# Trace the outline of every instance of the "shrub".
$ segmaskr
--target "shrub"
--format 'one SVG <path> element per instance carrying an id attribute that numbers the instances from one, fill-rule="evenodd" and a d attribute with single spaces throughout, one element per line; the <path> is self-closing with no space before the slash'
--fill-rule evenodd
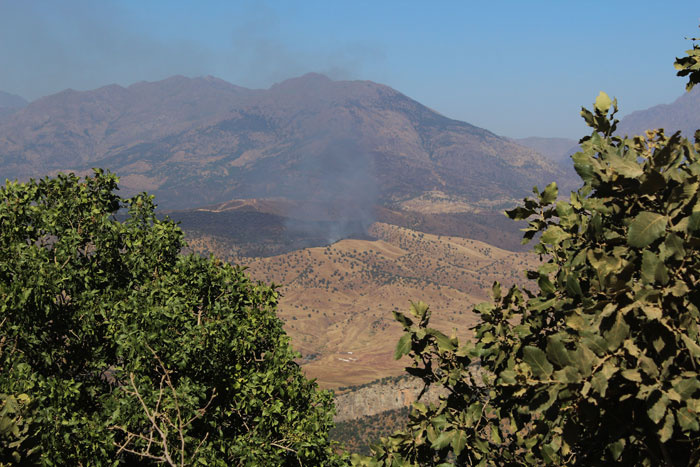
<path id="1" fill-rule="evenodd" d="M 278 295 L 274 288 L 250 281 L 240 268 L 198 256 L 181 256 L 182 232 L 172 221 L 156 219 L 152 197 L 142 194 L 126 200 L 116 196 L 117 178 L 98 170 L 89 178 L 64 175 L 26 183 L 9 182 L 0 191 L 0 352 L 0 462 L 18 461 L 52 465 L 163 463 L 171 464 L 232 465 L 337 464 L 328 436 L 333 414 L 332 398 L 303 377 L 275 311 Z"/>
<path id="2" fill-rule="evenodd" d="M 693 144 L 677 133 L 667 137 L 662 130 L 647 131 L 646 135 L 629 138 L 615 135 L 617 104 L 601 92 L 591 112 L 583 108 L 582 115 L 594 132 L 581 140 L 581 151 L 572 157 L 584 185 L 566 201 L 560 199 L 554 183 L 506 214 L 516 220 L 529 219 L 524 241 L 537 238 L 534 249 L 546 261 L 527 275 L 538 284 L 534 292 L 513 287 L 503 294 L 498 283 L 493 286 L 494 301 L 475 307 L 481 321 L 475 326 L 475 341 L 464 344 L 429 327 L 430 312 L 426 304 L 413 304 L 410 316 L 394 313 L 406 332 L 397 343 L 396 356 L 410 355 L 414 361 L 408 372 L 422 378 L 426 385 L 439 384 L 447 390 L 439 405 L 414 404 L 407 429 L 378 442 L 371 458 L 353 458 L 360 465 L 436 465 L 446 463 L 462 465 L 598 465 L 618 462 L 625 465 L 697 465 L 700 461 L 700 241 L 700 131 Z M 690 77 L 688 89 L 699 81 L 698 67 L 699 47 L 695 45 L 686 58 L 676 60 L 680 75 Z"/>

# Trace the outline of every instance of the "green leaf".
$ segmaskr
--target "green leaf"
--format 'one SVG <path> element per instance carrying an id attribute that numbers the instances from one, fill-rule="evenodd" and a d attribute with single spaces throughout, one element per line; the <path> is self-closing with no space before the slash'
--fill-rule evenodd
<path id="1" fill-rule="evenodd" d="M 619 312 L 614 323 L 610 330 L 603 335 L 607 343 L 608 350 L 613 351 L 617 349 L 629 334 L 630 328 L 628 324 L 626 323 L 622 315 Z"/>
<path id="2" fill-rule="evenodd" d="M 558 195 L 558 188 L 556 183 L 552 182 L 546 187 L 540 195 L 540 201 L 542 205 L 547 205 L 553 203 L 557 199 Z"/>
<path id="3" fill-rule="evenodd" d="M 594 178 L 595 173 L 594 166 L 592 159 L 589 155 L 582 152 L 578 152 L 572 155 L 572 159 L 574 163 L 574 168 L 577 173 L 585 182 L 590 183 Z"/>
<path id="4" fill-rule="evenodd" d="M 607 114 L 607 113 L 611 106 L 612 102 L 608 95 L 605 92 L 601 91 L 597 97 L 595 101 L 594 107 L 599 113 L 603 114 Z"/>
<path id="5" fill-rule="evenodd" d="M 641 176 L 644 172 L 639 163 L 618 156 L 614 154 L 607 154 L 606 159 L 612 169 L 617 173 L 627 178 L 636 179 Z"/>
<path id="6" fill-rule="evenodd" d="M 400 322 L 403 325 L 404 329 L 409 328 L 413 323 L 413 321 L 402 313 L 396 311 L 392 311 L 393 315 L 396 321 Z"/>
<path id="7" fill-rule="evenodd" d="M 700 347 L 694 340 L 689 337 L 684 333 L 682 332 L 681 337 L 686 347 L 694 358 L 700 358 Z"/>
<path id="8" fill-rule="evenodd" d="M 652 378 L 656 378 L 659 374 L 659 369 L 653 360 L 645 355 L 638 356 L 638 365 L 641 370 L 646 374 Z"/>
<path id="9" fill-rule="evenodd" d="M 700 382 L 696 377 L 691 378 L 683 379 L 674 385 L 674 390 L 680 394 L 682 398 L 687 399 L 693 397 L 696 392 L 700 389 Z"/>
<path id="10" fill-rule="evenodd" d="M 593 114 L 588 110 L 587 109 L 582 107 L 580 114 L 584 119 L 586 122 L 588 126 L 593 127 L 595 126 L 595 118 Z"/>
<path id="11" fill-rule="evenodd" d="M 526 219 L 535 214 L 535 210 L 526 208 L 521 206 L 519 206 L 513 209 L 505 211 L 506 216 L 512 219 L 517 221 Z"/>
<path id="12" fill-rule="evenodd" d="M 492 286 L 492 294 L 493 300 L 497 302 L 501 299 L 501 288 L 500 283 L 496 282 L 494 282 Z"/>
<path id="13" fill-rule="evenodd" d="M 658 283 L 664 285 L 668 282 L 669 278 L 668 271 L 663 261 L 654 253 L 648 250 L 644 250 L 642 257 L 642 278 L 645 283 Z"/>
<path id="14" fill-rule="evenodd" d="M 558 385 L 550 385 L 546 390 L 541 386 L 535 393 L 535 397 L 530 397 L 528 402 L 527 407 L 521 407 L 521 410 L 526 410 L 535 413 L 540 413 L 547 410 L 556 402 L 559 391 Z"/>
<path id="15" fill-rule="evenodd" d="M 607 446 L 612 456 L 612 460 L 618 460 L 622 454 L 623 451 L 626 444 L 626 439 L 620 439 L 611 444 Z"/>
<path id="16" fill-rule="evenodd" d="M 467 438 L 467 433 L 462 430 L 456 430 L 455 434 L 452 440 L 452 448 L 456 456 L 459 456 L 466 444 Z"/>
<path id="17" fill-rule="evenodd" d="M 688 294 L 690 290 L 685 282 L 678 280 L 673 285 L 670 289 L 671 294 L 676 297 L 683 297 Z"/>
<path id="18" fill-rule="evenodd" d="M 574 355 L 572 355 L 572 359 L 574 364 L 578 369 L 583 376 L 587 376 L 591 374 L 591 371 L 594 363 L 598 361 L 598 360 L 592 350 L 585 345 L 581 344 L 575 350 Z"/>
<path id="19" fill-rule="evenodd" d="M 675 419 L 672 412 L 668 412 L 664 420 L 664 423 L 659 431 L 659 437 L 661 442 L 664 443 L 668 441 L 672 437 L 675 423 Z"/>
<path id="20" fill-rule="evenodd" d="M 688 231 L 693 232 L 700 230 L 700 212 L 694 212 L 689 216 L 688 225 Z"/>
<path id="21" fill-rule="evenodd" d="M 666 412 L 667 406 L 669 401 L 668 397 L 664 394 L 657 391 L 652 396 L 656 399 L 651 406 L 647 411 L 650 418 L 654 423 L 659 423 L 663 418 Z"/>
<path id="22" fill-rule="evenodd" d="M 556 225 L 552 225 L 544 232 L 541 238 L 542 243 L 555 245 L 560 243 L 567 238 L 571 236 L 567 233 L 560 227 Z"/>
<path id="23" fill-rule="evenodd" d="M 567 350 L 562 342 L 560 336 L 554 335 L 548 338 L 546 353 L 549 360 L 557 364 L 561 368 L 566 367 L 572 363 Z"/>
<path id="24" fill-rule="evenodd" d="M 512 370 L 504 370 L 499 374 L 499 378 L 500 378 L 502 383 L 507 385 L 511 385 L 516 383 L 516 373 Z"/>
<path id="25" fill-rule="evenodd" d="M 523 348 L 523 361 L 529 365 L 534 375 L 540 377 L 548 377 L 552 374 L 553 368 L 552 364 L 548 361 L 544 352 L 539 348 L 531 346 L 527 346 Z"/>
<path id="26" fill-rule="evenodd" d="M 435 338 L 440 351 L 454 351 L 456 347 L 455 343 L 447 336 L 441 332 L 437 330 L 433 329 L 427 329 L 427 333 Z"/>
<path id="27" fill-rule="evenodd" d="M 628 370 L 623 370 L 621 373 L 622 377 L 630 381 L 640 383 L 642 379 L 640 374 L 638 370 L 634 369 L 626 369 Z"/>
<path id="28" fill-rule="evenodd" d="M 394 355 L 395 360 L 400 359 L 404 355 L 408 354 L 411 349 L 412 337 L 411 333 L 406 333 L 402 335 L 397 344 Z"/>
<path id="29" fill-rule="evenodd" d="M 579 280 L 574 274 L 567 275 L 566 284 L 566 289 L 569 294 L 575 297 L 579 297 L 583 295 Z"/>
<path id="30" fill-rule="evenodd" d="M 585 329 L 588 324 L 585 319 L 581 315 L 577 314 L 570 314 L 566 319 L 566 325 L 572 329 L 577 331 L 581 331 Z"/>
<path id="31" fill-rule="evenodd" d="M 429 312 L 429 307 L 425 302 L 420 301 L 418 302 L 411 302 L 410 310 L 409 310 L 411 314 L 415 317 L 420 318 L 424 318 Z"/>
<path id="32" fill-rule="evenodd" d="M 630 246 L 641 248 L 645 247 L 656 240 L 661 237 L 665 230 L 667 225 L 667 218 L 663 215 L 652 212 L 645 211 L 638 214 L 629 226 L 627 239 Z"/>
<path id="33" fill-rule="evenodd" d="M 663 311 L 660 307 L 653 305 L 641 304 L 641 308 L 647 317 L 651 320 L 660 320 L 663 315 Z"/>
<path id="34" fill-rule="evenodd" d="M 664 241 L 664 246 L 666 250 L 666 258 L 672 257 L 678 260 L 682 260 L 686 254 L 684 246 L 683 241 L 679 236 L 674 233 L 669 233 L 666 237 Z"/>
<path id="35" fill-rule="evenodd" d="M 602 373 L 598 372 L 599 373 L 595 373 L 591 379 L 591 386 L 601 397 L 605 397 L 605 393 L 607 389 L 608 385 L 608 379 Z"/>
<path id="36" fill-rule="evenodd" d="M 496 426 L 492 426 L 492 428 L 490 432 L 491 438 L 492 441 L 494 445 L 501 445 L 502 443 L 502 439 Z"/>
<path id="37" fill-rule="evenodd" d="M 436 450 L 440 450 L 451 444 L 455 436 L 455 430 L 450 430 L 448 431 L 442 431 L 432 444 L 431 448 Z"/>
<path id="38" fill-rule="evenodd" d="M 681 407 L 676 413 L 676 417 L 679 425 L 683 431 L 700 431 L 700 426 L 698 422 L 697 415 L 693 412 L 687 407 Z"/>
<path id="39" fill-rule="evenodd" d="M 555 371 L 553 374 L 554 379 L 560 382 L 565 383 L 575 383 L 580 381 L 581 375 L 575 367 L 571 366 L 567 366 L 561 370 Z"/>
<path id="40" fill-rule="evenodd" d="M 556 289 L 550 280 L 545 276 L 540 276 L 538 280 L 538 285 L 541 290 L 543 295 L 545 296 L 553 294 L 556 292 Z"/>

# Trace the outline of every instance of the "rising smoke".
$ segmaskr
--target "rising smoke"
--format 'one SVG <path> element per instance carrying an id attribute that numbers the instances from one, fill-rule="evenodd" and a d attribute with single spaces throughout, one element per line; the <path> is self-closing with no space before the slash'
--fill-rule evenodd
<path id="1" fill-rule="evenodd" d="M 18 1 L 0 0 L 0 90 L 19 95 L 31 100 L 67 89 L 88 90 L 114 83 L 125 86 L 140 81 L 157 81 L 173 75 L 196 76 L 212 75 L 245 87 L 264 88 L 289 77 L 316 70 L 338 80 L 361 77 L 365 64 L 384 61 L 384 54 L 375 44 L 353 41 L 338 44 L 316 43 L 310 48 L 289 40 L 284 31 L 294 26 L 274 9 L 258 1 L 207 4 L 197 9 L 198 16 L 194 18 L 176 14 L 177 5 L 164 2 L 159 8 L 156 2 L 135 7 L 120 1 L 64 0 L 58 2 L 47 0 Z M 204 20 L 211 24 L 206 27 L 198 23 Z"/>
<path id="2" fill-rule="evenodd" d="M 298 203 L 290 213 L 287 227 L 290 231 L 303 232 L 311 236 L 323 237 L 329 245 L 347 237 L 366 237 L 368 228 L 374 221 L 374 208 L 378 194 L 373 157 L 357 143 L 357 138 L 344 137 L 326 139 L 323 150 L 318 155 L 301 158 L 299 170 L 307 179 L 300 185 L 295 197 Z"/>

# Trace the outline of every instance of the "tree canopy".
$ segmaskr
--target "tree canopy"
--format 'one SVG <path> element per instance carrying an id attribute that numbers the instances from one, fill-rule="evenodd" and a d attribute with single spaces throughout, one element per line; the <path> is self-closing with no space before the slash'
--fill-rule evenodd
<path id="1" fill-rule="evenodd" d="M 661 130 L 649 130 L 642 136 L 630 137 L 615 135 L 617 103 L 601 92 L 592 110 L 582 109 L 582 116 L 593 131 L 581 140 L 581 150 L 572 157 L 584 185 L 565 201 L 553 183 L 506 214 L 514 220 L 528 220 L 523 241 L 536 240 L 534 249 L 544 261 L 526 274 L 536 286 L 534 290 L 493 286 L 493 302 L 481 304 L 473 310 L 480 316 L 472 341 L 464 343 L 429 327 L 430 310 L 423 302 L 412 305 L 409 315 L 394 313 L 406 332 L 397 344 L 396 356 L 410 355 L 414 364 L 406 371 L 446 390 L 438 405 L 414 404 L 408 427 L 374 446 L 373 457 L 353 459 L 359 465 L 597 465 L 616 462 L 626 465 L 698 465 L 700 457 L 700 131 L 692 143 L 678 133 L 668 136 Z M 689 76 L 688 90 L 700 80 L 697 45 L 676 61 L 679 76 Z"/>
<path id="2" fill-rule="evenodd" d="M 0 405 L 0 461 L 60 465 L 166 463 L 172 465 L 335 465 L 340 462 L 327 436 L 334 415 L 331 394 L 317 391 L 315 383 L 304 379 L 275 311 L 278 295 L 274 288 L 252 282 L 241 269 L 212 259 L 179 254 L 183 246 L 182 231 L 171 221 L 156 218 L 152 197 L 142 194 L 126 200 L 116 196 L 117 177 L 98 170 L 91 176 L 62 175 L 28 183 L 8 182 L 0 191 Z"/>

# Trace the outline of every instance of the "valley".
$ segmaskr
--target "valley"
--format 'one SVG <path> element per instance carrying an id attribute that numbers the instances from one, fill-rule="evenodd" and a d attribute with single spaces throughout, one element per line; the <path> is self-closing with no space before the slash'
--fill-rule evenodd
<path id="1" fill-rule="evenodd" d="M 695 1 L 662 8 L 650 2 L 264 2 L 64 1 L 0 2 L 0 236 L 0 465 L 150 465 L 379 467 L 549 465 L 700 465 L 700 50 Z"/>
<path id="2" fill-rule="evenodd" d="M 563 138 L 505 138 L 469 124 L 447 118 L 389 87 L 367 81 L 334 81 L 317 74 L 307 74 L 262 90 L 245 89 L 211 77 L 190 79 L 181 76 L 123 87 L 111 85 L 91 91 L 67 91 L 29 103 L 10 95 L 0 95 L 0 168 L 6 176 L 24 178 L 71 170 L 84 175 L 95 165 L 118 172 L 124 197 L 145 190 L 156 195 L 160 215 L 178 221 L 189 245 L 187 251 L 244 266 L 252 279 L 277 285 L 281 296 L 277 312 L 305 374 L 336 394 L 336 437 L 355 449 L 367 450 L 367 441 L 405 422 L 408 407 L 421 391 L 421 382 L 405 377 L 406 358 L 396 362 L 393 352 L 402 331 L 392 312 L 406 312 L 413 300 L 431 305 L 431 326 L 466 339 L 478 318 L 471 310 L 478 303 L 489 300 L 492 283 L 528 285 L 523 271 L 534 268 L 540 259 L 521 244 L 523 223 L 510 221 L 502 214 L 530 192 L 532 186 L 558 181 L 563 196 L 576 185 L 570 157 L 578 142 Z M 634 130 L 651 122 L 679 129 L 675 108 L 691 109 L 697 100 L 697 91 L 669 105 L 633 114 L 620 125 L 623 130 Z M 376 423 L 385 424 L 385 430 L 373 430 Z"/>
<path id="3" fill-rule="evenodd" d="M 229 255 L 222 258 L 249 268 L 248 273 L 255 279 L 280 285 L 281 299 L 278 310 L 294 346 L 302 355 L 301 363 L 308 376 L 317 378 L 321 387 L 330 388 L 362 384 L 388 376 L 402 375 L 406 361 L 393 360 L 393 353 L 402 330 L 392 317 L 392 311 L 406 311 L 411 300 L 427 302 L 433 311 L 432 325 L 447 333 L 454 332 L 460 336 L 467 336 L 477 317 L 470 311 L 473 305 L 488 300 L 492 283 L 498 281 L 507 286 L 526 283 L 523 271 L 534 266 L 539 259 L 533 254 L 504 250 L 480 241 L 460 237 L 431 234 L 383 223 L 373 223 L 367 233 L 375 239 L 344 239 L 330 245 L 312 247 L 268 257 L 249 257 Z M 191 248 L 197 252 L 208 253 L 216 249 L 217 241 L 213 238 L 200 234 L 189 239 Z"/>

